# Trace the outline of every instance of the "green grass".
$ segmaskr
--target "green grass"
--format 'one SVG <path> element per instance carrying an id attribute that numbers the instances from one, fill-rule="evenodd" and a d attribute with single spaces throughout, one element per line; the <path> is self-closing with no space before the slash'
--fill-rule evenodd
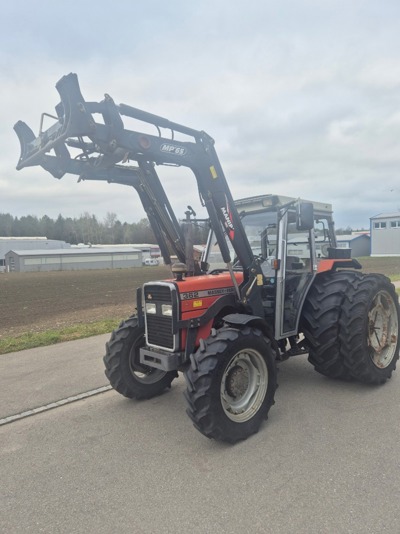
<path id="1" fill-rule="evenodd" d="M 92 336 L 109 333 L 118 326 L 120 320 L 111 319 L 85 324 L 75 325 L 69 327 L 41 332 L 29 332 L 13 337 L 8 337 L 0 338 L 0 354 L 4 354 L 38 347 L 46 346 L 66 341 L 70 341 Z"/>

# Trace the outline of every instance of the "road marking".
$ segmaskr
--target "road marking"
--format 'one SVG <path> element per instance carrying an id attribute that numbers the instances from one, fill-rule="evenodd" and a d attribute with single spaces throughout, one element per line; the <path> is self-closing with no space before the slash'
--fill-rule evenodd
<path id="1" fill-rule="evenodd" d="M 16 414 L 0 419 L 0 426 L 41 413 L 56 408 L 99 394 L 110 390 L 113 386 L 107 385 L 95 389 L 59 400 L 51 403 Z"/>

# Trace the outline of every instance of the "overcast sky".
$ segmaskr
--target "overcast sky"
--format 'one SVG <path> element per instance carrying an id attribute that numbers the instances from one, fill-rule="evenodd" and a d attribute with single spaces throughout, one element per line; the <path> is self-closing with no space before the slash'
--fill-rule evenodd
<path id="1" fill-rule="evenodd" d="M 337 227 L 369 227 L 369 218 L 379 213 L 400 211 L 400 0 L 249 0 L 242 2 L 231 0 L 146 0 L 92 1 L 16 0 L 2 3 L 0 42 L 1 111 L 0 212 L 20 216 L 24 215 L 77 217 L 86 211 L 102 219 L 111 211 L 122 221 L 133 222 L 145 216 L 135 192 L 123 186 L 90 182 L 78 183 L 73 175 L 57 180 L 38 167 L 15 171 L 20 146 L 12 127 L 17 120 L 24 120 L 37 134 L 41 112 L 53 113 L 59 98 L 54 84 L 66 73 L 77 72 L 85 99 L 100 101 L 107 92 L 119 103 L 126 103 L 209 133 L 216 141 L 216 148 L 235 199 L 269 192 L 333 203 Z M 182 217 L 188 203 L 201 215 L 194 176 L 186 169 L 159 171 L 178 217 Z"/>

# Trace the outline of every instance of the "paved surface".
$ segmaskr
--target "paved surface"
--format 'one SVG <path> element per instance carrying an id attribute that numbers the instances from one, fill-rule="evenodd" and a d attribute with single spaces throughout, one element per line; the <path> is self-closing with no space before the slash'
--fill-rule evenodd
<path id="1" fill-rule="evenodd" d="M 0 427 L 0 533 L 8 533 L 164 533 L 319 533 L 400 533 L 400 458 L 399 454 L 400 372 L 383 387 L 374 388 L 328 380 L 315 373 L 303 356 L 280 365 L 279 388 L 269 419 L 257 435 L 234 447 L 208 440 L 196 431 L 185 414 L 183 378 L 179 378 L 168 393 L 151 401 L 137 402 L 129 401 L 112 391 L 7 425 Z M 101 337 L 10 355 L 1 359 L 0 376 L 0 403 L 3 414 L 30 404 L 36 405 L 104 384 L 101 360 L 105 339 Z"/>
<path id="2" fill-rule="evenodd" d="M 0 419 L 23 411 L 27 409 L 36 407 L 108 384 L 108 381 L 104 374 L 104 369 L 102 358 L 105 352 L 105 344 L 110 335 L 102 335 L 65 343 L 8 354 L 0 355 L 0 379 L 1 383 L 0 398 Z"/>

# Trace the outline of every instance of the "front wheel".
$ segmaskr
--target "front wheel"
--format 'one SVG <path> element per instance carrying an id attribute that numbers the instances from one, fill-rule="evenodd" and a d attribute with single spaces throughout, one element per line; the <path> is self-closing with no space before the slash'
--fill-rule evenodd
<path id="1" fill-rule="evenodd" d="M 258 431 L 263 420 L 267 418 L 268 411 L 274 402 L 274 396 L 276 388 L 276 372 L 275 355 L 270 343 L 259 330 L 247 327 L 241 330 L 226 326 L 214 332 L 191 357 L 191 364 L 185 373 L 187 388 L 185 395 L 188 405 L 187 412 L 197 429 L 208 437 L 232 443 L 245 439 Z"/>
<path id="2" fill-rule="evenodd" d="M 138 326 L 138 322 L 136 317 L 132 316 L 127 320 L 121 323 L 118 329 L 114 330 L 110 340 L 106 345 L 106 354 L 103 359 L 105 366 L 105 373 L 111 384 L 114 389 L 126 397 L 130 398 L 143 399 L 154 397 L 170 387 L 173 380 L 177 375 L 175 371 L 167 372 L 144 365 L 140 363 L 139 351 L 145 344 L 144 328 Z"/>

